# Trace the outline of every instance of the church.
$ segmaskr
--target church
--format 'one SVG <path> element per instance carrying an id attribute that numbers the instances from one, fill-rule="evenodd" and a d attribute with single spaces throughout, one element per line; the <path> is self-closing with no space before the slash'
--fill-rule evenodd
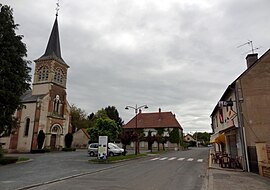
<path id="1" fill-rule="evenodd" d="M 35 69 L 33 79 L 32 89 L 26 92 L 21 98 L 23 106 L 19 109 L 17 109 L 14 116 L 18 119 L 18 125 L 16 129 L 14 129 L 9 137 L 1 138 L 3 148 L 8 150 L 8 152 L 29 152 L 38 148 L 37 136 L 40 132 L 45 134 L 45 140 L 44 138 L 43 148 L 54 150 L 60 150 L 65 147 L 64 139 L 66 134 L 71 131 L 70 112 L 70 106 L 67 100 L 67 93 L 66 91 L 68 66 L 61 55 L 60 42 L 58 26 L 57 13 L 52 30 L 48 42 L 45 52 L 41 57 L 35 60 Z"/>

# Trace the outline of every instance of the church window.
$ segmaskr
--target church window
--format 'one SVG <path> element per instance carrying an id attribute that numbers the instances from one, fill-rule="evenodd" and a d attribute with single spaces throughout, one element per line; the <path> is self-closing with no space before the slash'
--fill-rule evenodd
<path id="1" fill-rule="evenodd" d="M 44 66 L 39 70 L 38 74 L 38 78 L 39 76 L 38 81 L 47 81 L 48 79 L 49 74 L 49 70 L 48 67 Z"/>
<path id="2" fill-rule="evenodd" d="M 55 70 L 54 75 L 54 81 L 58 83 L 63 84 L 64 76 L 64 75 L 62 70 L 58 68 L 58 69 Z"/>
<path id="3" fill-rule="evenodd" d="M 30 122 L 30 118 L 26 118 L 25 125 L 24 136 L 28 136 L 29 132 Z"/>
<path id="4" fill-rule="evenodd" d="M 62 134 L 63 132 L 62 127 L 59 125 L 58 124 L 54 125 L 51 129 L 51 134 Z"/>
<path id="5" fill-rule="evenodd" d="M 59 131 L 57 126 L 54 126 L 51 131 L 53 133 L 58 133 L 58 131 Z"/>

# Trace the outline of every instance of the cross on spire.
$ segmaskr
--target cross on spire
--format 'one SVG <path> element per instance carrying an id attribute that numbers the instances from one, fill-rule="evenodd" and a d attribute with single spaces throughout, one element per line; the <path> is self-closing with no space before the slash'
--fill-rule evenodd
<path id="1" fill-rule="evenodd" d="M 56 10 L 55 8 L 56 12 L 56 18 L 58 16 L 59 8 L 60 10 L 59 0 L 57 0 L 56 5 Z"/>

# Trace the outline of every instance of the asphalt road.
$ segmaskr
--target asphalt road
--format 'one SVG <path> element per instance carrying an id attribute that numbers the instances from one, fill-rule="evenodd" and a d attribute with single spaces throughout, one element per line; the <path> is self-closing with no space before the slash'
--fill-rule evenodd
<path id="1" fill-rule="evenodd" d="M 32 162 L 23 163 L 0 167 L 0 185 L 1 189 L 18 189 L 26 186 L 31 187 L 32 184 L 38 184 L 38 186 L 29 189 L 48 190 L 46 189 L 69 190 L 79 189 L 81 190 L 88 189 L 101 190 L 108 189 L 113 190 L 117 189 L 150 190 L 164 190 L 168 189 L 199 190 L 203 189 L 207 167 L 207 160 L 208 148 L 196 148 L 186 151 L 173 151 L 166 154 L 149 156 L 144 158 L 112 164 L 91 164 L 86 161 L 90 158 L 83 152 L 54 153 L 39 155 L 35 155 Z"/>
<path id="2" fill-rule="evenodd" d="M 108 166 L 99 164 L 89 164 L 88 160 L 91 159 L 88 155 L 86 150 L 80 150 L 75 152 L 57 152 L 42 154 L 19 154 L 20 157 L 26 157 L 31 158 L 31 161 L 20 163 L 2 166 L 0 166 L 0 190 L 5 190 L 16 189 L 35 184 L 45 183 L 51 181 L 70 176 L 77 175 L 89 172 L 93 172 Z"/>

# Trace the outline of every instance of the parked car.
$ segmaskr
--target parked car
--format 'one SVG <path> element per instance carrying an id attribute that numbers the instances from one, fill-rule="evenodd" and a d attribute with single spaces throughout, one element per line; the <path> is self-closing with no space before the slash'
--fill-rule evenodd
<path id="1" fill-rule="evenodd" d="M 120 148 L 120 147 L 113 143 L 108 143 L 108 156 L 112 156 L 124 154 L 124 149 Z M 88 148 L 88 152 L 89 156 L 93 157 L 98 155 L 98 145 L 99 147 L 98 143 L 93 143 L 89 144 Z"/>
<path id="2" fill-rule="evenodd" d="M 89 144 L 88 148 L 88 152 L 89 156 L 93 157 L 98 155 L 98 143 L 93 143 Z"/>
<path id="3" fill-rule="evenodd" d="M 117 146 L 116 144 L 112 143 L 108 143 L 108 155 L 111 156 L 119 155 L 124 154 L 124 149 Z"/>

